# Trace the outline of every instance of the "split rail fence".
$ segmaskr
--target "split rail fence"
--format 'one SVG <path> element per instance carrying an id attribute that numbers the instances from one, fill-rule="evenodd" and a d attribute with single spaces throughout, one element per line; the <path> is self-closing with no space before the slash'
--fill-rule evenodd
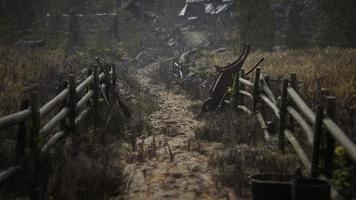
<path id="1" fill-rule="evenodd" d="M 101 65 L 98 59 L 98 64 L 94 64 L 91 70 L 89 70 L 88 77 L 77 86 L 73 75 L 70 75 L 68 81 L 64 81 L 61 86 L 61 90 L 58 95 L 53 98 L 40 108 L 38 101 L 38 97 L 36 93 L 31 93 L 30 99 L 22 102 L 20 111 L 4 117 L 0 118 L 0 131 L 8 128 L 17 126 L 16 157 L 16 161 L 13 166 L 6 169 L 0 172 L 0 185 L 1 185 L 20 171 L 36 168 L 42 156 L 47 155 L 50 149 L 54 147 L 57 142 L 66 137 L 71 137 L 75 147 L 76 139 L 79 135 L 77 127 L 89 113 L 93 113 L 93 125 L 97 128 L 97 120 L 96 118 L 100 102 L 99 99 L 103 99 L 106 105 L 109 106 L 109 100 L 120 102 L 116 88 L 117 77 L 114 63 L 110 66 L 109 64 Z M 39 147 L 39 140 L 44 137 L 50 138 Z M 28 150 L 30 158 L 25 158 Z M 29 163 L 34 163 L 30 167 Z"/>
<path id="2" fill-rule="evenodd" d="M 255 72 L 254 78 L 245 76 L 244 69 L 239 72 L 235 81 L 236 89 L 234 98 L 235 106 L 246 113 L 255 115 L 264 132 L 265 138 L 268 140 L 273 132 L 278 132 L 278 140 L 279 148 L 284 153 L 287 141 L 295 151 L 300 159 L 302 164 L 312 177 L 320 177 L 318 176 L 330 177 L 333 170 L 333 157 L 336 144 L 343 146 L 351 160 L 356 164 L 356 145 L 347 136 L 335 122 L 335 105 L 336 98 L 333 96 L 326 96 L 327 106 L 319 105 L 315 112 L 308 106 L 298 93 L 298 83 L 296 74 L 291 74 L 289 79 L 284 79 L 280 98 L 276 98 L 269 86 L 269 79 L 261 73 L 261 69 L 257 68 Z M 303 145 L 297 140 L 302 136 L 295 133 L 300 130 L 304 133 L 308 146 L 312 149 L 311 156 L 308 157 L 307 151 L 303 149 Z M 266 121 L 267 117 L 267 113 L 272 113 L 274 120 L 278 124 L 274 124 L 270 121 Z M 278 127 L 278 130 L 274 130 L 274 127 Z M 246 105 L 251 104 L 250 108 Z M 267 112 L 268 110 L 273 112 Z"/>

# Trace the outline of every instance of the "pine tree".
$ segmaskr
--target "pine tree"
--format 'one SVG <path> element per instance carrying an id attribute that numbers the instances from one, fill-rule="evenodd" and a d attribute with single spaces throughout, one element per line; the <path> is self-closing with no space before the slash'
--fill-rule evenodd
<path id="1" fill-rule="evenodd" d="M 344 0 L 320 0 L 318 6 L 320 10 L 320 14 L 314 36 L 317 46 L 331 46 L 352 47 L 356 47 L 356 41 L 355 36 L 356 28 L 355 23 L 356 25 L 356 1 Z"/>
<path id="2" fill-rule="evenodd" d="M 301 48 L 306 46 L 306 37 L 303 31 L 302 22 L 303 24 L 302 10 L 303 12 L 302 2 L 298 0 L 290 0 L 289 4 L 288 5 L 286 16 L 285 31 L 284 39 L 285 41 L 285 45 L 289 48 Z"/>
<path id="3" fill-rule="evenodd" d="M 275 22 L 274 14 L 271 9 L 271 4 L 270 0 L 237 0 L 238 16 L 238 32 L 241 42 L 246 42 L 252 45 L 253 49 L 261 48 L 259 49 L 270 50 L 274 47 Z"/>

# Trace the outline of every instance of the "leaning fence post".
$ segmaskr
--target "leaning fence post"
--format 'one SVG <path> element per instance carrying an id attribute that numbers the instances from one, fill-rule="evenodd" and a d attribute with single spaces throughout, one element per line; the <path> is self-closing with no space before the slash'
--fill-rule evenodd
<path id="1" fill-rule="evenodd" d="M 260 68 L 257 68 L 256 71 L 254 83 L 253 96 L 253 111 L 254 113 L 257 112 L 258 107 L 257 109 L 259 99 L 260 87 Z"/>
<path id="2" fill-rule="evenodd" d="M 322 131 L 322 124 L 323 112 L 324 110 L 322 106 L 318 106 L 316 116 L 316 118 L 314 130 L 313 149 L 312 156 L 312 163 L 311 176 L 313 177 L 317 177 L 319 174 L 319 164 L 320 146 L 320 142 Z"/>
<path id="3" fill-rule="evenodd" d="M 27 132 L 26 129 L 25 121 L 24 121 L 20 123 L 19 126 L 17 133 L 17 137 L 16 152 L 16 162 L 19 163 L 23 157 L 25 152 L 25 141 Z M 22 100 L 20 109 L 21 111 L 27 109 L 29 106 L 29 101 L 27 100 Z"/>
<path id="4" fill-rule="evenodd" d="M 328 131 L 326 134 L 326 150 L 324 162 L 324 172 L 327 177 L 330 177 L 332 173 L 333 167 L 333 157 L 335 145 L 335 140 Z M 335 119 L 335 115 L 336 97 L 334 96 L 328 96 L 327 99 L 327 105 L 328 103 L 327 111 L 327 115 L 333 120 Z"/>
<path id="5" fill-rule="evenodd" d="M 239 80 L 240 76 L 240 72 L 238 71 L 236 74 L 234 82 L 235 90 L 234 92 L 233 90 L 234 94 L 234 104 L 235 104 L 234 106 L 236 109 L 239 104 L 239 100 L 240 94 L 239 96 L 240 84 Z"/>
<path id="6" fill-rule="evenodd" d="M 286 119 L 287 101 L 287 95 L 288 81 L 286 78 L 283 82 L 282 93 L 280 111 L 280 115 L 279 132 L 279 146 L 280 150 L 284 153 L 284 148 L 285 144 L 284 137 L 284 131 L 286 127 Z"/>
<path id="7" fill-rule="evenodd" d="M 38 199 L 38 193 L 37 182 L 39 163 L 39 155 L 38 144 L 40 139 L 39 136 L 41 120 L 38 102 L 38 97 L 36 93 L 31 93 L 31 101 L 32 121 L 32 127 L 31 131 L 30 144 L 31 160 L 30 165 L 32 174 L 30 175 L 32 178 L 32 182 L 31 199 Z"/>
<path id="8" fill-rule="evenodd" d="M 69 127 L 69 132 L 73 134 L 73 145 L 76 146 L 77 144 L 77 138 L 76 125 L 75 121 L 77 113 L 76 108 L 77 98 L 76 89 L 75 78 L 73 74 L 69 75 L 69 98 L 68 102 L 69 110 L 69 124 L 68 129 Z"/>

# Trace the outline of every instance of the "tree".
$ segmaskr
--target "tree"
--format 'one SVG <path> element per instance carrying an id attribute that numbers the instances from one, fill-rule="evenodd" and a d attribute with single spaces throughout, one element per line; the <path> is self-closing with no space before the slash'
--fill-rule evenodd
<path id="1" fill-rule="evenodd" d="M 237 26 L 239 37 L 241 42 L 246 42 L 252 45 L 253 49 L 261 48 L 259 49 L 269 50 L 273 48 L 274 44 L 275 25 L 274 14 L 271 9 L 271 4 L 270 0 L 237 0 L 238 28 Z"/>
<path id="2" fill-rule="evenodd" d="M 303 32 L 303 26 L 302 28 L 303 19 L 302 15 L 303 7 L 302 2 L 298 0 L 290 0 L 289 4 L 288 4 L 286 16 L 285 31 L 284 39 L 285 41 L 285 45 L 289 48 L 301 48 L 306 46 L 306 36 Z"/>
<path id="3" fill-rule="evenodd" d="M 76 46 L 79 45 L 80 41 L 80 34 L 79 21 L 77 15 L 77 14 L 74 10 L 72 11 L 71 12 L 69 25 L 68 36 L 68 48 L 71 48 Z"/>
<path id="4" fill-rule="evenodd" d="M 314 33 L 314 38 L 318 46 L 331 46 L 352 47 L 356 47 L 356 40 L 355 36 L 356 28 L 355 23 L 356 25 L 356 1 L 344 0 L 320 0 L 317 5 L 320 12 L 319 19 L 317 22 L 317 26 Z"/>

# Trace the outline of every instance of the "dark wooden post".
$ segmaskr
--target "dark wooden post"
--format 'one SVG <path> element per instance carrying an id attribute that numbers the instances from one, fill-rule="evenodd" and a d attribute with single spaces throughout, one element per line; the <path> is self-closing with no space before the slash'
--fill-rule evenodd
<path id="1" fill-rule="evenodd" d="M 272 135 L 274 135 L 275 132 L 274 125 L 272 121 L 267 121 L 266 123 L 268 132 Z"/>
<path id="2" fill-rule="evenodd" d="M 113 75 L 112 73 L 112 83 L 114 88 L 116 88 L 117 80 L 117 75 L 116 66 L 114 63 L 112 66 Z"/>
<path id="3" fill-rule="evenodd" d="M 240 95 L 239 101 L 240 100 L 239 104 L 242 105 L 244 104 L 244 95 Z M 245 78 L 245 73 L 244 69 L 241 69 L 240 72 L 240 76 L 241 78 Z M 240 86 L 240 90 L 245 90 L 245 88 L 246 88 L 244 84 L 241 84 Z"/>
<path id="4" fill-rule="evenodd" d="M 260 68 L 257 68 L 256 71 L 254 83 L 253 96 L 253 111 L 254 113 L 257 112 L 258 108 L 259 96 L 260 90 L 259 92 L 260 88 Z"/>
<path id="5" fill-rule="evenodd" d="M 94 63 L 93 68 L 94 79 L 92 88 L 94 92 L 93 99 L 93 105 L 92 112 L 93 116 L 94 132 L 96 132 L 96 128 L 98 127 L 98 120 L 97 115 L 98 115 L 99 97 L 100 93 L 99 82 L 98 65 Z"/>
<path id="6" fill-rule="evenodd" d="M 61 85 L 60 85 L 58 93 L 59 93 L 68 87 L 68 81 L 62 81 Z M 67 131 L 67 126 L 66 121 L 65 119 L 61 121 L 60 126 L 61 129 Z M 67 99 L 66 99 L 61 103 L 60 107 L 61 109 L 65 107 L 66 105 L 67 107 Z"/>
<path id="7" fill-rule="evenodd" d="M 32 120 L 32 124 L 31 135 L 29 144 L 30 144 L 31 159 L 30 166 L 30 176 L 32 177 L 31 184 L 31 199 L 38 199 L 38 195 L 39 191 L 37 180 L 39 172 L 39 153 L 38 144 L 40 139 L 39 136 L 41 120 L 40 115 L 38 101 L 38 97 L 36 93 L 31 93 L 31 102 Z"/>
<path id="8" fill-rule="evenodd" d="M 111 67 L 108 63 L 106 66 L 103 67 L 107 67 L 107 71 L 109 72 L 108 77 L 105 76 L 104 81 L 106 86 L 105 91 L 105 95 L 108 100 L 110 99 L 110 86 L 112 77 L 110 77 L 110 72 L 112 68 Z"/>
<path id="9" fill-rule="evenodd" d="M 293 74 L 290 74 L 291 87 L 297 92 L 298 92 L 298 85 L 297 74 L 295 73 L 291 73 Z"/>
<path id="10" fill-rule="evenodd" d="M 333 157 L 335 145 L 335 140 L 331 135 L 331 134 L 327 132 L 326 135 L 326 149 L 324 163 L 324 174 L 328 177 L 330 177 L 332 173 L 333 167 Z M 334 96 L 328 96 L 327 99 L 328 106 L 327 111 L 327 115 L 333 120 L 335 120 L 335 115 L 336 97 Z"/>
<path id="11" fill-rule="evenodd" d="M 284 153 L 285 149 L 284 148 L 285 144 L 284 137 L 284 131 L 286 127 L 286 114 L 288 102 L 287 101 L 287 95 L 288 81 L 286 78 L 283 82 L 282 93 L 280 111 L 280 115 L 279 132 L 279 146 L 280 150 Z"/>
<path id="12" fill-rule="evenodd" d="M 290 73 L 290 83 L 292 88 L 298 93 L 298 82 L 296 73 L 292 73 L 291 75 Z M 291 118 L 289 114 L 288 117 L 289 115 L 289 127 L 291 130 L 292 131 L 294 130 L 295 124 L 292 117 Z"/>
<path id="13" fill-rule="evenodd" d="M 314 130 L 313 149 L 312 156 L 312 163 L 311 176 L 313 177 L 317 177 L 319 174 L 319 165 L 320 147 L 320 142 L 322 131 L 323 133 L 322 126 L 323 112 L 324 110 L 322 106 L 318 106 L 316 116 L 316 118 Z"/>
<path id="14" fill-rule="evenodd" d="M 25 121 L 24 121 L 20 123 L 19 126 L 17 133 L 17 137 L 16 152 L 16 163 L 19 163 L 22 159 L 24 155 L 25 151 L 25 141 L 27 132 L 26 128 Z M 29 106 L 29 101 L 27 100 L 23 100 L 21 103 L 20 109 L 21 111 L 27 109 Z"/>
<path id="15" fill-rule="evenodd" d="M 240 94 L 239 95 L 240 86 L 240 82 L 239 80 L 240 76 L 240 72 L 237 72 L 235 77 L 234 84 L 235 88 L 233 89 L 235 89 L 234 94 L 235 92 L 233 99 L 234 97 L 234 102 L 235 106 L 234 104 L 235 110 L 239 104 Z"/>
<path id="16" fill-rule="evenodd" d="M 69 77 L 69 98 L 68 102 L 69 110 L 69 127 L 68 127 L 70 132 L 75 135 L 76 133 L 76 126 L 75 122 L 76 116 L 76 105 L 77 101 L 76 86 L 75 79 L 74 75 L 71 74 Z"/>

